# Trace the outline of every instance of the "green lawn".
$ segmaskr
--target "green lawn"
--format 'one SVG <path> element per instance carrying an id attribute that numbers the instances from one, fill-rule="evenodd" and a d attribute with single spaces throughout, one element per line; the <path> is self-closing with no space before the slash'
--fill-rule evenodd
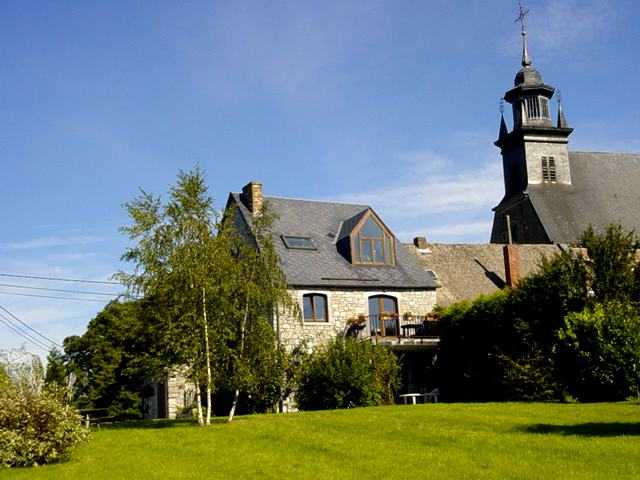
<path id="1" fill-rule="evenodd" d="M 139 422 L 95 431 L 90 441 L 75 451 L 71 462 L 33 469 L 3 470 L 0 479 L 155 479 L 268 478 L 279 479 L 394 478 L 411 479 L 436 478 L 565 479 L 600 478 L 605 479 L 640 478 L 640 404 L 625 403 L 580 405 L 507 403 L 503 404 L 437 404 L 385 407 L 279 415 L 260 415 L 240 417 L 230 425 L 219 423 L 205 429 L 183 422 Z"/>

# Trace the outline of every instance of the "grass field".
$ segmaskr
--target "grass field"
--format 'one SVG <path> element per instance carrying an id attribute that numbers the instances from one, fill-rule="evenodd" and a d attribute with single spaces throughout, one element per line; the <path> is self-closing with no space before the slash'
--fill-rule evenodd
<path id="1" fill-rule="evenodd" d="M 46 467 L 0 471 L 0 479 L 197 479 L 230 478 L 317 479 L 358 478 L 436 479 L 443 478 L 472 479 L 492 478 L 509 479 L 636 479 L 640 478 L 640 404 L 628 403 L 577 405 L 508 403 L 504 404 L 437 404 L 383 407 L 280 415 L 260 415 L 240 417 L 230 425 L 221 422 L 204 429 L 185 422 L 142 422 L 106 428 L 94 432 L 90 441 L 75 451 L 71 462 Z"/>

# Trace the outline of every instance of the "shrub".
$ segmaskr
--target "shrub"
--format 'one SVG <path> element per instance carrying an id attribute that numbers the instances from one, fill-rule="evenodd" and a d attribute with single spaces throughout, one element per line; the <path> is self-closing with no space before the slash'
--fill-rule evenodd
<path id="1" fill-rule="evenodd" d="M 557 362 L 569 393 L 581 401 L 600 401 L 623 400 L 631 395 L 638 395 L 638 388 L 640 384 L 640 318 L 636 306 L 630 302 L 613 301 L 595 305 L 581 312 L 569 314 L 566 318 L 564 327 L 558 331 Z"/>
<path id="2" fill-rule="evenodd" d="M 63 389 L 43 390 L 39 392 L 12 386 L 0 390 L 0 467 L 25 466 L 33 466 L 63 461 L 68 459 L 71 448 L 87 437 L 87 431 L 81 426 L 81 419 L 76 410 L 64 403 Z"/>
<path id="3" fill-rule="evenodd" d="M 303 410 L 346 408 L 393 403 L 399 383 L 399 366 L 397 358 L 389 349 L 366 342 L 359 342 L 353 339 L 338 338 L 306 357 L 302 362 L 296 396 L 298 407 Z"/>
<path id="4" fill-rule="evenodd" d="M 4 389 L 9 387 L 10 383 L 9 377 L 5 367 L 4 365 L 0 363 L 0 391 L 4 390 Z"/>

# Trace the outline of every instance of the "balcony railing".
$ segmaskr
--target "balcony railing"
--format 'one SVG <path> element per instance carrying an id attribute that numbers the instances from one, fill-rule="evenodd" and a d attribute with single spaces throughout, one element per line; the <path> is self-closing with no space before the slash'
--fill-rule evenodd
<path id="1" fill-rule="evenodd" d="M 356 320 L 352 321 L 347 334 L 362 340 L 371 340 L 377 343 L 403 343 L 407 344 L 416 343 L 436 343 L 439 339 L 439 322 L 426 316 L 414 316 L 391 314 L 381 314 L 379 315 L 361 316 Z"/>

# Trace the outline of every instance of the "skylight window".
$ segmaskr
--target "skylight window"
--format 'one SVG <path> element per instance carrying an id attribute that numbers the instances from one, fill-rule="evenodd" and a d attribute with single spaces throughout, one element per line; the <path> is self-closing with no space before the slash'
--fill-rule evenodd
<path id="1" fill-rule="evenodd" d="M 284 236 L 283 234 L 282 239 L 285 245 L 289 249 L 312 250 L 317 249 L 310 237 L 294 236 Z"/>

